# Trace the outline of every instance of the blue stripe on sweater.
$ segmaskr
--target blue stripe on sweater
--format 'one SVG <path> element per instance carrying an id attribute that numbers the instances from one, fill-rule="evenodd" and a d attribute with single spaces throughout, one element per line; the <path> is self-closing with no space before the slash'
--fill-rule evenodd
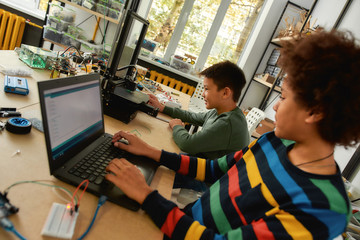
<path id="1" fill-rule="evenodd" d="M 194 205 L 193 205 L 191 210 L 192 210 L 193 219 L 197 221 L 202 225 L 204 225 L 203 217 L 203 213 L 202 208 L 201 201 L 200 199 L 196 201 Z"/>
<path id="2" fill-rule="evenodd" d="M 276 152 L 271 143 L 264 138 L 262 138 L 258 141 L 268 161 L 269 166 L 272 172 L 277 179 L 279 183 L 283 186 L 284 190 L 288 192 L 289 196 L 292 198 L 292 202 L 296 205 L 303 204 L 304 202 L 311 206 L 311 202 L 306 196 L 303 190 L 292 178 L 287 172 L 284 168 L 280 161 Z"/>

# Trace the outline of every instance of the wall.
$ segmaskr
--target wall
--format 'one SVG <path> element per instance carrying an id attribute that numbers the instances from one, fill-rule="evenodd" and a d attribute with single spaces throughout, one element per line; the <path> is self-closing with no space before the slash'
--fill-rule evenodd
<path id="1" fill-rule="evenodd" d="M 282 10 L 286 3 L 284 0 L 268 0 L 265 5 L 246 47 L 246 48 L 238 63 L 243 68 L 248 84 L 254 72 L 262 53 L 265 49 L 269 40 L 271 34 L 280 16 Z M 319 0 L 313 11 L 312 16 L 311 24 L 316 20 L 315 25 L 319 25 L 328 30 L 332 29 L 342 9 L 346 2 L 346 0 Z M 360 10 L 360 0 L 353 0 L 345 16 L 337 29 L 344 30 L 348 30 L 352 32 L 356 38 L 360 39 L 360 29 L 358 26 L 360 19 L 359 8 Z M 246 97 L 240 107 L 245 108 L 256 106 L 260 103 L 266 89 L 258 84 L 252 84 L 249 89 Z M 343 170 L 356 149 L 356 147 L 346 149 L 340 146 L 335 148 L 335 158 L 338 163 L 341 170 Z M 275 113 L 272 108 L 277 99 L 277 92 L 272 92 L 269 102 L 273 101 L 265 110 L 266 116 L 271 119 L 274 120 Z M 305 7 L 307 7 L 303 4 L 308 4 L 308 9 L 311 5 L 313 1 L 293 1 L 293 2 Z M 360 174 L 358 174 L 353 181 L 356 185 L 360 186 Z"/>

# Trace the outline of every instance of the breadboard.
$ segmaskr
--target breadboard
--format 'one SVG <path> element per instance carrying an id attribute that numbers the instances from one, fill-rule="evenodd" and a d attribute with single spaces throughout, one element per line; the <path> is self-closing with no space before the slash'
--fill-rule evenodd
<path id="1" fill-rule="evenodd" d="M 73 212 L 71 215 L 69 210 L 67 209 L 65 204 L 53 203 L 46 221 L 41 233 L 42 235 L 47 236 L 67 239 L 71 239 L 74 233 L 75 226 L 79 212 Z"/>

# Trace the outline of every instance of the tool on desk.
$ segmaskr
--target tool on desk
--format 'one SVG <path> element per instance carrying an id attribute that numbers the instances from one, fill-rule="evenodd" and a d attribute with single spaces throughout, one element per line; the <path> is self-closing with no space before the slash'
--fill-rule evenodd
<path id="1" fill-rule="evenodd" d="M 16 108 L 12 108 L 2 107 L 1 106 L 0 111 L 16 111 Z"/>
<path id="2" fill-rule="evenodd" d="M 4 81 L 4 91 L 10 93 L 14 93 L 24 95 L 28 95 L 29 91 L 27 80 L 26 78 L 21 78 L 13 76 L 10 76 L 6 75 Z"/>
<path id="3" fill-rule="evenodd" d="M 0 117 L 17 117 L 21 116 L 21 113 L 16 111 L 16 108 L 12 108 L 2 107 L 0 109 Z"/>
<path id="4" fill-rule="evenodd" d="M 180 96 L 180 94 L 173 92 L 170 93 L 177 96 Z"/>
<path id="5" fill-rule="evenodd" d="M 6 130 L 7 130 L 10 132 L 18 134 L 26 134 L 30 132 L 31 131 L 31 127 L 32 125 L 30 121 L 24 118 L 16 117 L 12 117 L 14 118 L 9 118 L 5 126 Z"/>
<path id="6" fill-rule="evenodd" d="M 159 117 L 155 117 L 158 119 L 167 123 L 171 122 L 170 121 Z"/>
<path id="7" fill-rule="evenodd" d="M 0 117 L 20 117 L 21 115 L 21 113 L 20 112 L 12 111 L 0 111 Z"/>

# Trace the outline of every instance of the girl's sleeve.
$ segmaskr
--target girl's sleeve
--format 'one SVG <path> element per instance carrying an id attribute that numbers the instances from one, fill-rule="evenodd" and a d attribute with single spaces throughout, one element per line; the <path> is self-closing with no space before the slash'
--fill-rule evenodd
<path id="1" fill-rule="evenodd" d="M 207 159 L 172 153 L 163 150 L 160 160 L 161 164 L 175 171 L 180 174 L 188 176 L 200 181 L 210 182 L 214 182 L 222 176 L 238 161 L 242 158 L 244 149 L 243 150 L 235 152 L 214 160 Z"/>

